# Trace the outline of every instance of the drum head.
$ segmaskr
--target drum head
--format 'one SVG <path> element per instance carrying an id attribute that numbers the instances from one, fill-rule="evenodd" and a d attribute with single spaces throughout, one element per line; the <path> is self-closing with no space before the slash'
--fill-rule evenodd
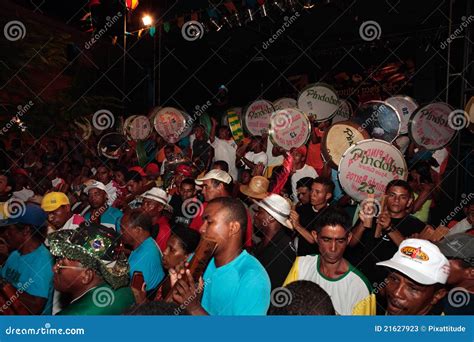
<path id="1" fill-rule="evenodd" d="M 304 88 L 300 93 L 297 100 L 298 108 L 306 114 L 311 120 L 322 121 L 326 121 L 332 118 L 336 113 L 339 107 L 339 98 L 335 90 L 329 85 L 322 83 L 315 83 Z"/>
<path id="2" fill-rule="evenodd" d="M 368 197 L 368 195 L 373 195 L 377 198 L 381 198 L 385 192 L 385 188 L 390 181 L 397 179 L 406 180 L 408 172 L 405 160 L 401 152 L 393 145 L 385 141 L 376 139 L 363 140 L 348 148 L 341 158 L 338 170 L 340 183 L 345 192 L 351 197 L 358 201 L 362 201 Z"/>
<path id="3" fill-rule="evenodd" d="M 372 138 L 380 139 L 389 142 L 393 142 L 399 134 L 401 122 L 398 114 L 394 107 L 382 101 L 368 101 L 360 106 L 357 111 L 355 117 L 351 120 L 357 123 L 369 133 Z"/>
<path id="4" fill-rule="evenodd" d="M 424 147 L 428 150 L 437 150 L 449 145 L 456 135 L 458 131 L 452 128 L 453 124 L 450 120 L 450 115 L 453 111 L 453 108 L 449 105 L 442 102 L 438 102 L 419 107 L 412 115 L 409 121 L 409 134 L 411 139 L 417 144 Z"/>
<path id="5" fill-rule="evenodd" d="M 180 138 L 182 134 L 186 129 L 186 119 L 182 112 L 176 108 L 170 107 L 166 107 L 159 110 L 155 116 L 153 125 L 158 134 L 169 143 L 176 143 Z"/>
<path id="6" fill-rule="evenodd" d="M 273 112 L 274 112 L 274 108 L 271 102 L 264 100 L 258 100 L 251 103 L 245 110 L 243 119 L 245 128 L 249 134 L 254 136 L 261 135 L 268 132 L 270 122 L 270 118 Z"/>
<path id="7" fill-rule="evenodd" d="M 275 111 L 283 109 L 292 108 L 297 108 L 297 102 L 295 99 L 291 98 L 283 97 L 285 98 L 281 98 L 274 101 L 273 104 Z"/>
<path id="8" fill-rule="evenodd" d="M 127 129 L 128 135 L 131 139 L 136 140 L 143 140 L 147 139 L 150 135 L 152 130 L 151 124 L 149 120 L 146 116 L 135 116 L 129 123 Z"/>
<path id="9" fill-rule="evenodd" d="M 415 100 L 410 97 L 401 95 L 396 95 L 385 100 L 385 102 L 394 107 L 398 114 L 401 120 L 400 134 L 408 134 L 408 123 L 411 116 L 413 112 L 417 109 L 418 105 Z"/>
<path id="10" fill-rule="evenodd" d="M 357 143 L 370 137 L 366 130 L 354 122 L 348 121 L 342 121 L 334 124 L 326 131 L 323 137 L 321 145 L 321 151 L 325 159 L 333 169 L 337 169 L 343 154 L 349 147 Z"/>
<path id="11" fill-rule="evenodd" d="M 273 144 L 281 147 L 288 151 L 292 148 L 306 144 L 310 136 L 311 130 L 311 125 L 307 116 L 301 110 L 290 108 L 275 111 L 271 116 L 270 125 L 269 136 Z"/>
<path id="12" fill-rule="evenodd" d="M 98 155 L 103 156 L 109 159 L 119 159 L 123 152 L 129 149 L 130 147 L 124 135 L 117 133 L 108 133 L 101 137 L 98 143 L 97 147 Z"/>
<path id="13" fill-rule="evenodd" d="M 352 105 L 350 101 L 346 99 L 340 99 L 340 104 L 336 112 L 336 113 L 332 119 L 332 124 L 336 123 L 349 120 L 353 117 L 353 109 Z"/>
<path id="14" fill-rule="evenodd" d="M 122 134 L 127 137 L 129 137 L 128 128 L 133 119 L 135 119 L 136 115 L 132 115 L 128 117 L 124 121 L 122 129 Z"/>

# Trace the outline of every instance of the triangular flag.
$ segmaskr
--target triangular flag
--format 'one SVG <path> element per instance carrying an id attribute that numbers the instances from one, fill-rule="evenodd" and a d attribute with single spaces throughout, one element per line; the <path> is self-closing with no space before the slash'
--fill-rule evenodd
<path id="1" fill-rule="evenodd" d="M 184 18 L 185 17 L 181 16 L 177 18 L 177 25 L 180 29 L 184 24 Z"/>
<path id="2" fill-rule="evenodd" d="M 231 1 L 226 1 L 224 4 L 224 5 L 230 13 L 236 12 L 237 10 L 235 4 Z"/>
<path id="3" fill-rule="evenodd" d="M 196 12 L 192 12 L 191 15 L 191 20 L 196 21 L 198 21 L 198 13 Z"/>
<path id="4" fill-rule="evenodd" d="M 168 33 L 170 30 L 171 26 L 169 22 L 164 22 L 163 24 L 163 28 L 166 33 Z"/>
<path id="5" fill-rule="evenodd" d="M 153 36 L 154 38 L 154 36 L 156 32 L 156 29 L 153 25 L 151 28 L 150 26 L 149 33 L 152 38 Z"/>

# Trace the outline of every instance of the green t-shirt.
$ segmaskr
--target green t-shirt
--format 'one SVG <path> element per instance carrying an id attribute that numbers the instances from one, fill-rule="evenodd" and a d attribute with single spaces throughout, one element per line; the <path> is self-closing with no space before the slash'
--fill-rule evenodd
<path id="1" fill-rule="evenodd" d="M 64 309 L 56 314 L 58 315 L 119 315 L 135 303 L 133 293 L 130 287 L 124 287 L 114 290 L 108 284 L 103 284 L 90 290 L 81 297 L 73 302 Z"/>

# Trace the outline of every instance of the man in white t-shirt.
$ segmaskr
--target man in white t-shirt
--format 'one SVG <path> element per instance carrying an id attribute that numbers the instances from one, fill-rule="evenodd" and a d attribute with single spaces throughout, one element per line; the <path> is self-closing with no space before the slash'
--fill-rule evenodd
<path id="1" fill-rule="evenodd" d="M 471 199 L 468 203 L 464 209 L 464 213 L 466 214 L 466 218 L 465 218 L 453 226 L 449 231 L 446 236 L 450 236 L 455 234 L 458 233 L 463 233 L 473 229 L 474 225 L 474 201 Z"/>
<path id="2" fill-rule="evenodd" d="M 267 165 L 268 159 L 267 155 L 265 152 L 265 147 L 261 136 L 253 136 L 249 144 L 237 150 L 237 157 L 246 169 L 254 170 L 260 164 L 264 165 L 262 170 L 262 174 Z"/>
<path id="3" fill-rule="evenodd" d="M 293 158 L 293 172 L 291 177 L 292 193 L 292 199 L 295 204 L 297 200 L 297 182 L 301 179 L 305 177 L 315 178 L 319 176 L 318 175 L 315 169 L 311 166 L 305 163 L 307 150 L 306 146 L 302 146 L 298 148 L 291 151 Z"/>
<path id="4" fill-rule="evenodd" d="M 233 139 L 229 128 L 224 126 L 219 127 L 218 132 L 218 137 L 216 137 L 217 122 L 215 118 L 211 118 L 212 124 L 209 140 L 210 145 L 214 148 L 214 157 L 213 161 L 222 160 L 228 163 L 229 169 L 229 174 L 232 176 L 233 180 L 237 180 L 238 175 L 236 166 L 235 165 L 237 145 Z"/>

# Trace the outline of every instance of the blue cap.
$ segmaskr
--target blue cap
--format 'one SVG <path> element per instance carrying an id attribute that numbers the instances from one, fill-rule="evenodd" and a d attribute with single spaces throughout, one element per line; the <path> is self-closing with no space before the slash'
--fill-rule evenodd
<path id="1" fill-rule="evenodd" d="M 32 204 L 22 204 L 24 206 L 16 207 L 10 218 L 4 220 L 0 220 L 0 226 L 6 226 L 16 224 L 20 224 L 29 225 L 37 227 L 43 226 L 46 222 L 47 218 L 47 214 L 42 210 L 40 206 Z"/>

